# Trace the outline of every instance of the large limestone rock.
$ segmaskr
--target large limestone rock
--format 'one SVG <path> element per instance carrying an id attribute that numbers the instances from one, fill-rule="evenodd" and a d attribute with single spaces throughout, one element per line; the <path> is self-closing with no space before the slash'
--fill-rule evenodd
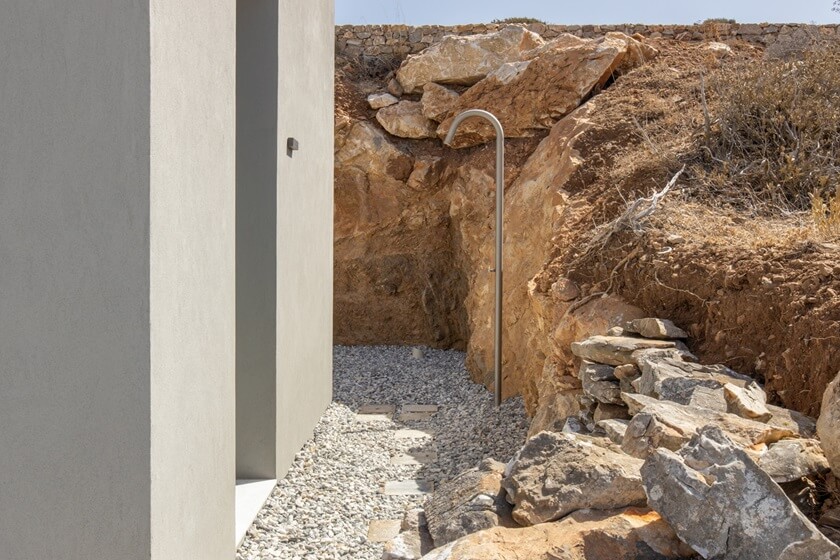
<path id="1" fill-rule="evenodd" d="M 444 138 L 456 113 L 468 108 L 486 109 L 500 118 L 507 137 L 524 137 L 532 135 L 538 130 L 551 128 L 558 120 L 574 111 L 593 90 L 604 86 L 612 76 L 641 62 L 642 56 L 634 56 L 633 52 L 640 52 L 641 44 L 624 34 L 612 34 L 596 40 L 585 40 L 570 36 L 563 36 L 525 55 L 525 60 L 514 60 L 498 67 L 483 80 L 462 94 L 451 114 L 438 129 L 438 136 Z M 495 133 L 489 123 L 476 119 L 469 119 L 462 124 L 451 144 L 455 147 L 466 147 L 481 144 L 492 139 Z"/>
<path id="2" fill-rule="evenodd" d="M 687 362 L 677 358 L 648 353 L 637 355 L 636 360 L 642 377 L 634 384 L 640 394 L 689 405 L 732 413 L 741 416 L 766 422 L 772 415 L 766 407 L 766 396 L 763 390 L 752 378 L 738 373 L 722 365 L 705 365 Z"/>
<path id="3" fill-rule="evenodd" d="M 642 461 L 626 455 L 606 440 L 567 433 L 543 432 L 529 439 L 512 461 L 502 483 L 514 504 L 513 519 L 521 525 L 534 525 L 559 519 L 574 511 L 585 508 L 604 510 L 630 506 L 644 505 L 645 501 L 639 471 Z"/>
<path id="4" fill-rule="evenodd" d="M 506 500 L 505 492 L 501 485 L 505 464 L 486 459 L 478 468 L 467 471 L 437 488 L 425 508 L 427 523 L 435 546 L 439 547 L 472 533 L 498 526 L 510 527 L 515 525 L 511 517 L 511 507 Z"/>
<path id="5" fill-rule="evenodd" d="M 399 99 L 389 93 L 373 93 L 368 95 L 367 100 L 370 107 L 375 110 L 390 106 L 398 103 Z"/>
<path id="6" fill-rule="evenodd" d="M 836 475 L 840 475 L 840 373 L 827 387 L 822 400 L 821 411 L 817 424 L 817 430 L 824 450 L 833 471 Z"/>
<path id="7" fill-rule="evenodd" d="M 652 453 L 641 470 L 650 506 L 663 516 L 680 538 L 705 558 L 724 560 L 835 560 L 840 558 L 840 549 L 823 536 L 790 501 L 772 479 L 755 464 L 751 458 L 716 427 L 708 426 L 697 435 L 678 453 L 660 449 Z"/>
<path id="8" fill-rule="evenodd" d="M 516 529 L 497 528 L 476 533 L 437 549 L 424 556 L 422 560 L 502 560 L 511 559 L 534 560 L 658 560 L 695 557 L 693 551 L 679 540 L 657 513 L 644 509 L 629 508 L 615 511 L 602 511 L 584 510 L 573 513 L 561 521 Z"/>
<path id="9" fill-rule="evenodd" d="M 497 32 L 479 35 L 463 36 L 450 35 L 416 55 L 409 56 L 402 64 L 397 73 L 396 78 L 406 93 L 419 92 L 426 83 L 433 82 L 445 84 L 473 85 L 503 64 L 521 59 L 524 53 L 545 43 L 539 35 L 517 26 L 509 26 Z"/>
<path id="10" fill-rule="evenodd" d="M 656 449 L 663 448 L 676 451 L 689 441 L 697 431 L 708 425 L 719 426 L 729 438 L 742 448 L 765 444 L 771 444 L 783 439 L 797 437 L 801 435 L 788 427 L 761 423 L 723 412 L 663 401 L 640 395 L 623 394 L 623 399 L 627 402 L 634 417 L 629 423 L 622 442 L 622 450 L 635 457 L 645 458 Z"/>
<path id="11" fill-rule="evenodd" d="M 772 418 L 772 414 L 766 406 L 766 395 L 763 389 L 756 383 L 751 383 L 743 387 L 727 383 L 723 388 L 724 396 L 727 406 L 727 411 L 745 418 L 749 418 L 764 422 L 768 421 Z"/>
<path id="12" fill-rule="evenodd" d="M 829 470 L 829 464 L 818 442 L 811 439 L 795 438 L 797 439 L 785 439 L 771 445 L 766 449 L 750 454 L 761 469 L 769 475 L 778 485 L 797 481 L 803 478 L 823 474 Z"/>
<path id="13" fill-rule="evenodd" d="M 578 375 L 581 381 L 584 393 L 590 396 L 598 402 L 608 404 L 623 404 L 621 397 L 621 390 L 617 379 L 614 374 L 614 367 L 602 364 L 597 364 L 583 360 Z"/>
<path id="14" fill-rule="evenodd" d="M 342 210 L 336 212 L 335 232 L 337 237 L 358 235 L 377 227 L 396 223 L 403 211 L 400 191 L 413 168 L 413 161 L 410 155 L 399 149 L 373 123 L 363 121 L 352 124 L 347 133 L 338 139 L 335 157 L 336 171 L 336 184 L 335 188 L 336 204 Z"/>
<path id="15" fill-rule="evenodd" d="M 377 121 L 392 135 L 404 138 L 419 139 L 435 137 L 435 123 L 426 117 L 423 112 L 423 105 L 419 102 L 403 100 L 398 103 L 382 108 L 376 114 Z"/>
<path id="16" fill-rule="evenodd" d="M 688 338 L 688 334 L 684 331 L 675 325 L 672 321 L 655 318 L 643 318 L 632 321 L 625 326 L 625 331 L 638 334 L 643 337 L 661 339 L 683 339 Z"/>
<path id="17" fill-rule="evenodd" d="M 439 122 L 448 114 L 457 103 L 459 97 L 458 93 L 441 85 L 430 82 L 424 85 L 421 101 L 423 114 L 429 119 Z"/>
<path id="18" fill-rule="evenodd" d="M 658 340 L 653 340 L 621 336 L 616 337 L 608 336 L 594 336 L 580 342 L 576 342 L 571 345 L 572 352 L 580 358 L 593 362 L 618 366 L 637 363 L 633 352 L 644 349 L 669 349 L 676 348 L 676 343 L 672 341 Z"/>

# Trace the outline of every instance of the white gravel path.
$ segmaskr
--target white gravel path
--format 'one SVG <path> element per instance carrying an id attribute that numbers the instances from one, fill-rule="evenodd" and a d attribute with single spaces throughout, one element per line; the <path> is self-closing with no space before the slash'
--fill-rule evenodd
<path id="1" fill-rule="evenodd" d="M 497 412 L 490 391 L 471 382 L 465 369 L 463 352 L 424 349 L 425 358 L 415 359 L 408 347 L 336 347 L 334 353 L 334 399 L 315 429 L 314 436 L 298 454 L 286 478 L 280 481 L 237 552 L 237 559 L 327 560 L 331 559 L 380 560 L 384 544 L 367 542 L 368 523 L 375 519 L 400 519 L 406 509 L 422 505 L 425 496 L 385 496 L 379 491 L 385 481 L 423 479 L 438 484 L 490 457 L 506 462 L 524 442 L 528 425 L 521 399 L 507 400 Z M 354 412 L 365 404 L 394 404 L 398 409 L 393 421 L 359 422 Z M 438 404 L 441 409 L 429 421 L 399 422 L 398 417 L 401 404 Z M 390 456 L 418 450 L 437 450 L 438 458 L 435 464 L 391 466 Z M 434 439 L 416 440 L 396 439 L 394 431 L 407 428 L 435 432 Z"/>

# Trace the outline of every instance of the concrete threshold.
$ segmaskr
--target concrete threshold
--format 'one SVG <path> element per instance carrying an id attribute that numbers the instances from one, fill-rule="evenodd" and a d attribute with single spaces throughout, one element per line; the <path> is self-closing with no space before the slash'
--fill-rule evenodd
<path id="1" fill-rule="evenodd" d="M 237 549 L 243 541 L 248 529 L 256 518 L 259 512 L 265 504 L 278 481 L 272 479 L 264 480 L 243 480 L 236 480 L 235 501 L 235 536 Z"/>

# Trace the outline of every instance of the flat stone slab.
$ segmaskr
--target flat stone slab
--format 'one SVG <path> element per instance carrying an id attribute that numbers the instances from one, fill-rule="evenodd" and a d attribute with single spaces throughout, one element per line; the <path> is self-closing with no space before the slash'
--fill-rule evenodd
<path id="1" fill-rule="evenodd" d="M 387 542 L 393 539 L 399 534 L 401 526 L 401 520 L 372 520 L 369 525 L 367 536 L 367 540 L 370 542 Z"/>
<path id="2" fill-rule="evenodd" d="M 391 465 L 417 465 L 430 464 L 436 462 L 438 457 L 437 453 L 433 451 L 422 451 L 411 453 L 398 455 L 391 457 L 390 461 Z"/>
<path id="3" fill-rule="evenodd" d="M 430 405 L 422 404 L 410 404 L 401 406 L 401 413 L 434 413 L 439 410 L 439 406 L 434 404 Z"/>
<path id="4" fill-rule="evenodd" d="M 361 406 L 357 411 L 357 415 L 382 414 L 391 414 L 391 415 L 395 413 L 395 405 L 389 404 L 370 404 Z"/>
<path id="5" fill-rule="evenodd" d="M 388 414 L 356 414 L 356 421 L 364 423 L 370 423 L 384 421 L 388 421 L 392 420 L 392 415 Z"/>
<path id="6" fill-rule="evenodd" d="M 406 480 L 404 481 L 389 481 L 384 483 L 382 491 L 385 495 L 421 495 L 431 493 L 434 489 L 434 485 L 432 481 L 418 480 Z"/>
<path id="7" fill-rule="evenodd" d="M 398 419 L 403 422 L 418 421 L 425 421 L 430 419 L 436 414 L 433 412 L 404 412 L 399 415 Z"/>
<path id="8" fill-rule="evenodd" d="M 431 438 L 435 435 L 433 432 L 424 430 L 408 429 L 403 429 L 401 430 L 396 430 L 394 433 L 395 438 L 400 439 L 420 439 Z"/>

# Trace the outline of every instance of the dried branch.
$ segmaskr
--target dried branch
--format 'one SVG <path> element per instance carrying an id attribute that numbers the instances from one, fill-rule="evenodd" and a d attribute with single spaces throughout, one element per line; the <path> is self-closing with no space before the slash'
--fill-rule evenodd
<path id="1" fill-rule="evenodd" d="M 609 242 L 615 234 L 624 231 L 631 231 L 638 234 L 643 232 L 646 221 L 657 209 L 660 202 L 676 184 L 680 177 L 686 170 L 685 164 L 671 179 L 663 189 L 649 197 L 638 199 L 630 203 L 622 214 L 616 219 L 598 228 L 594 236 L 587 245 L 584 254 L 595 248 L 603 249 Z"/>

